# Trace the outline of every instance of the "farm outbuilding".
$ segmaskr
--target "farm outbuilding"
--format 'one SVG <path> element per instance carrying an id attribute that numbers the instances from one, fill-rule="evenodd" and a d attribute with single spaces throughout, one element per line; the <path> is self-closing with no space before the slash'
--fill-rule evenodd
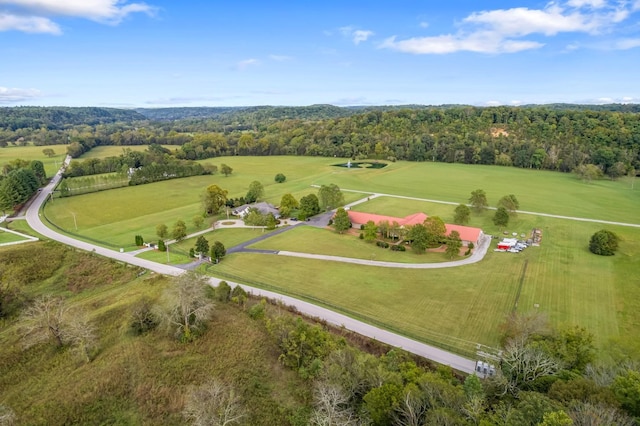
<path id="1" fill-rule="evenodd" d="M 423 223 L 429 217 L 423 213 L 415 213 L 403 218 L 359 212 L 349 210 L 348 213 L 353 228 L 359 228 L 371 220 L 376 224 L 386 221 L 390 224 L 396 223 L 402 227 L 407 227 Z M 479 228 L 450 224 L 445 224 L 447 237 L 454 230 L 458 232 L 464 246 L 468 246 L 469 242 L 477 246 L 480 240 L 483 235 L 483 231 Z"/>

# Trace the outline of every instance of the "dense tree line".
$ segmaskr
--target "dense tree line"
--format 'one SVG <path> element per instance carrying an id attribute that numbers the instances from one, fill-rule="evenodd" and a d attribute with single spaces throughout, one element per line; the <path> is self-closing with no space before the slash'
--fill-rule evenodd
<path id="1" fill-rule="evenodd" d="M 17 160 L 12 163 L 20 165 L 16 167 L 3 167 L 4 174 L 0 175 L 0 210 L 5 211 L 11 210 L 27 201 L 38 189 L 38 188 L 46 183 L 46 177 L 43 164 L 39 161 L 23 162 Z"/>
<path id="2" fill-rule="evenodd" d="M 569 172 L 585 164 L 594 164 L 603 172 L 614 178 L 640 167 L 640 116 L 637 105 L 582 106 L 560 105 L 521 107 L 426 106 L 353 108 L 347 109 L 324 105 L 305 107 L 257 107 L 220 110 L 210 118 L 185 118 L 181 120 L 159 122 L 136 120 L 90 125 L 84 124 L 61 130 L 62 125 L 47 127 L 29 127 L 29 123 L 0 126 L 0 144 L 33 142 L 37 144 L 71 142 L 69 153 L 76 156 L 96 145 L 143 145 L 154 144 L 181 145 L 176 151 L 177 158 L 193 160 L 225 155 L 296 155 L 376 158 L 388 160 L 431 161 L 472 164 L 492 164 Z M 188 109 L 186 114 L 196 114 Z"/>
<path id="3" fill-rule="evenodd" d="M 23 107 L 6 107 L 0 108 L 0 128 L 15 130 L 25 128 L 39 129 L 43 127 L 49 129 L 61 129 L 76 125 L 87 125 L 91 126 L 104 123 L 111 123 L 119 121 L 124 121 L 143 120 L 144 116 L 132 110 L 110 108 L 88 107 L 43 107 L 25 106 Z"/>

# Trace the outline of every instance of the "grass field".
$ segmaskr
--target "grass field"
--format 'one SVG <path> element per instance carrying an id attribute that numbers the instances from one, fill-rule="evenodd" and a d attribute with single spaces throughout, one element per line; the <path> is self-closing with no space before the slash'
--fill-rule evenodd
<path id="1" fill-rule="evenodd" d="M 420 263 L 443 262 L 449 260 L 443 252 L 420 254 L 415 254 L 410 251 L 402 252 L 391 251 L 390 249 L 383 249 L 372 243 L 368 243 L 353 235 L 345 234 L 339 234 L 333 231 L 309 227 L 299 227 L 257 243 L 253 244 L 249 248 L 294 251 L 299 251 L 307 253 L 337 256 L 371 260 L 405 263 Z"/>
<path id="2" fill-rule="evenodd" d="M 81 160 L 92 158 L 97 158 L 116 157 L 122 154 L 125 150 L 129 149 L 132 151 L 145 151 L 148 147 L 148 145 L 137 145 L 115 146 L 109 145 L 111 146 L 101 146 L 95 147 L 78 158 Z M 179 146 L 167 145 L 162 145 L 163 147 L 172 151 L 176 150 Z"/>
<path id="3" fill-rule="evenodd" d="M 612 257 L 597 257 L 588 252 L 586 246 L 589 236 L 598 229 L 596 225 L 542 218 L 538 223 L 545 231 L 541 247 L 532 247 L 519 254 L 489 252 L 482 263 L 457 268 L 426 270 L 389 269 L 266 255 L 234 254 L 215 267 L 216 271 L 235 277 L 240 277 L 294 294 L 306 296 L 347 311 L 350 315 L 376 321 L 390 328 L 462 353 L 473 349 L 472 342 L 495 346 L 498 342 L 498 326 L 515 307 L 521 279 L 522 285 L 517 306 L 519 312 L 537 310 L 548 314 L 553 324 L 560 326 L 576 324 L 587 327 L 596 337 L 596 345 L 605 351 L 611 339 L 640 339 L 640 279 L 639 275 L 640 230 L 613 228 L 625 238 L 619 253 Z"/>
<path id="4" fill-rule="evenodd" d="M 28 146 L 20 147 L 12 146 L 0 148 L 0 166 L 13 160 L 20 159 L 28 161 L 37 160 L 41 161 L 45 167 L 45 171 L 48 177 L 53 176 L 58 170 L 66 156 L 66 145 L 53 145 L 49 146 Z M 53 149 L 56 155 L 50 158 L 43 154 L 43 150 L 48 148 Z"/>
<path id="5" fill-rule="evenodd" d="M 508 232 L 527 233 L 534 227 L 543 229 L 543 244 L 517 255 L 490 252 L 486 260 L 478 264 L 453 269 L 406 271 L 280 257 L 243 254 L 229 256 L 215 269 L 239 279 L 269 286 L 320 300 L 358 316 L 373 318 L 391 328 L 464 353 L 476 342 L 495 346 L 498 336 L 497 326 L 512 309 L 522 280 L 517 310 L 522 311 L 537 309 L 548 314 L 556 325 L 580 324 L 595 333 L 599 348 L 606 349 L 610 339 L 640 339 L 640 229 L 629 228 L 521 214 L 511 220 Z M 340 159 L 300 157 L 229 157 L 205 160 L 214 164 L 226 163 L 235 169 L 230 177 L 217 175 L 180 179 L 56 200 L 45 208 L 46 216 L 63 229 L 114 246 L 133 250 L 134 234 L 141 234 L 148 241 L 156 241 L 155 226 L 163 222 L 170 228 L 180 218 L 195 232 L 190 219 L 201 211 L 199 197 L 206 186 L 214 183 L 229 191 L 230 198 L 244 195 L 250 182 L 258 179 L 265 187 L 265 199 L 277 204 L 283 194 L 290 192 L 297 197 L 318 191 L 309 186 L 334 183 L 343 188 L 465 203 L 473 189 L 483 188 L 493 206 L 502 195 L 516 194 L 522 210 L 625 222 L 637 222 L 637 213 L 640 209 L 640 190 L 631 190 L 629 182 L 598 181 L 592 184 L 583 183 L 572 175 L 511 168 L 449 164 L 397 162 L 382 169 L 348 169 L 333 167 Z M 348 253 L 363 256 L 360 241 L 340 242 L 341 236 L 308 230 L 296 230 L 261 243 L 259 247 L 311 252 Z M 402 216 L 419 211 L 451 221 L 455 206 L 381 197 L 354 207 L 358 210 Z M 619 254 L 608 259 L 591 255 L 586 248 L 590 235 L 603 227 L 619 233 L 623 240 Z M 491 222 L 493 212 L 473 216 L 469 225 L 483 228 L 489 234 L 501 233 Z M 288 180 L 280 185 L 272 181 L 276 173 L 284 173 Z M 345 193 L 348 202 L 362 198 L 367 194 Z M 382 249 L 372 248 L 377 260 L 382 260 Z M 167 262 L 162 252 L 143 256 L 158 256 L 158 261 Z M 73 213 L 77 220 L 78 232 L 73 221 Z"/>
<path id="6" fill-rule="evenodd" d="M 154 250 L 141 253 L 137 256 L 142 258 L 160 263 L 179 264 L 191 263 L 194 259 L 188 256 L 190 249 L 194 247 L 198 237 L 192 237 L 169 245 L 169 262 L 167 262 L 167 253 Z M 260 229 L 238 228 L 231 228 L 227 229 L 216 229 L 203 235 L 208 241 L 211 247 L 215 241 L 219 241 L 228 249 L 241 243 L 261 235 L 263 231 Z"/>
<path id="7" fill-rule="evenodd" d="M 3 231 L 1 227 L 0 229 L 0 244 L 8 243 L 13 242 L 25 240 L 23 237 L 16 235 L 12 233 Z"/>
<path id="8" fill-rule="evenodd" d="M 215 378 L 234 387 L 247 409 L 246 424 L 257 425 L 287 424 L 285 419 L 310 399 L 310 382 L 302 380 L 295 371 L 286 369 L 278 359 L 278 348 L 262 323 L 253 320 L 236 306 L 217 302 L 213 316 L 203 335 L 194 342 L 186 344 L 159 329 L 138 337 L 129 331 L 132 308 L 143 299 L 149 299 L 153 305 L 161 303 L 163 292 L 171 283 L 168 279 L 154 274 L 146 274 L 136 278 L 138 270 L 69 249 L 64 255 L 63 266 L 51 277 L 38 282 L 30 282 L 21 289 L 28 300 L 44 294 L 62 295 L 73 308 L 86 311 L 97 336 L 99 350 L 90 364 L 80 361 L 73 351 L 43 344 L 24 351 L 19 330 L 20 322 L 12 319 L 3 323 L 0 330 L 0 387 L 2 391 L 2 404 L 10 407 L 16 413 L 17 423 L 32 425 L 142 425 L 185 425 L 185 420 L 181 414 L 188 386 L 201 384 Z M 69 275 L 88 277 L 99 284 L 79 292 L 68 291 L 66 284 Z M 0 248 L 0 259 L 15 248 Z"/>

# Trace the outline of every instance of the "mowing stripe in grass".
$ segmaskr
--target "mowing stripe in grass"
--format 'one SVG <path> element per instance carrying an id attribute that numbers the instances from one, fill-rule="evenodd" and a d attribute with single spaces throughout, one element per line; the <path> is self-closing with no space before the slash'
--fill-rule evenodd
<path id="1" fill-rule="evenodd" d="M 528 264 L 528 259 L 525 259 L 519 281 L 518 289 L 516 295 L 513 308 L 512 307 L 512 311 L 514 314 L 517 309 L 519 300 L 525 277 Z"/>

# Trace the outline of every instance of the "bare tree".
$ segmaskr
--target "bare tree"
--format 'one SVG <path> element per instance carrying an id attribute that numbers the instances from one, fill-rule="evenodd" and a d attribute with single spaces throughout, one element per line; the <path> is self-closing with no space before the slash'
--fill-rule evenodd
<path id="1" fill-rule="evenodd" d="M 85 312 L 75 312 L 67 322 L 64 332 L 67 341 L 77 353 L 81 357 L 87 362 L 91 362 L 91 356 L 97 345 L 97 340 L 94 327 L 89 323 L 88 318 Z"/>
<path id="2" fill-rule="evenodd" d="M 578 402 L 567 412 L 573 421 L 575 426 L 595 426 L 604 425 L 631 426 L 636 424 L 634 420 L 630 417 L 616 408 L 611 406 L 600 404 L 594 404 L 587 402 Z"/>
<path id="3" fill-rule="evenodd" d="M 314 391 L 314 404 L 315 408 L 312 414 L 310 421 L 311 425 L 324 426 L 340 426 L 357 425 L 357 420 L 349 404 L 349 395 L 344 392 L 339 386 L 331 384 L 327 382 L 322 381 L 316 383 Z"/>
<path id="4" fill-rule="evenodd" d="M 52 340 L 59 346 L 64 346 L 64 335 L 65 321 L 67 317 L 69 309 L 64 299 L 49 295 L 36 299 L 34 303 L 25 310 L 21 319 L 22 326 L 20 331 L 23 342 L 23 346 L 26 348 Z"/>
<path id="5" fill-rule="evenodd" d="M 394 415 L 395 424 L 402 426 L 420 426 L 424 424 L 426 415 L 430 407 L 424 394 L 422 394 L 418 388 L 416 387 L 406 391 L 402 400 L 395 410 Z"/>
<path id="6" fill-rule="evenodd" d="M 523 339 L 514 339 L 509 342 L 505 348 L 502 360 L 502 372 L 506 380 L 505 385 L 505 392 L 511 392 L 515 394 L 520 386 L 525 383 L 531 382 L 541 377 L 555 374 L 560 370 L 561 366 L 560 362 L 550 355 L 538 347 L 527 345 Z"/>
<path id="7" fill-rule="evenodd" d="M 28 348 L 35 345 L 52 341 L 58 346 L 68 345 L 75 349 L 82 358 L 88 362 L 92 351 L 96 346 L 97 340 L 94 328 L 90 324 L 86 312 L 77 309 L 72 310 L 63 298 L 47 295 L 38 299 L 22 314 L 20 331 L 24 347 Z"/>
<path id="8" fill-rule="evenodd" d="M 216 380 L 213 380 L 202 385 L 189 389 L 186 398 L 185 406 L 183 410 L 183 416 L 196 426 L 224 426 L 238 423 L 241 418 L 245 416 L 245 411 L 233 389 Z"/>
<path id="9" fill-rule="evenodd" d="M 213 314 L 214 304 L 207 298 L 206 291 L 208 284 L 208 278 L 193 272 L 188 272 L 177 277 L 173 280 L 172 285 L 165 294 L 166 301 L 167 305 L 162 316 L 167 327 L 174 329 L 176 334 L 182 338 L 189 340 L 193 338 L 193 332 L 199 329 L 208 318 Z"/>

